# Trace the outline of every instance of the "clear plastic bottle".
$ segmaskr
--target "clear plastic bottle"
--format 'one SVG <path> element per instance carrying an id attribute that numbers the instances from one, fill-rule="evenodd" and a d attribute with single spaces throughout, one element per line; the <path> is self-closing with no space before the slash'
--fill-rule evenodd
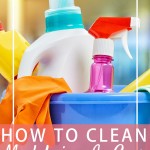
<path id="1" fill-rule="evenodd" d="M 91 71 L 90 86 L 90 92 L 101 92 L 105 93 L 108 92 L 112 92 L 113 81 L 114 69 L 114 68 L 112 64 L 113 58 L 111 56 L 101 55 L 94 55 L 93 60 L 94 58 L 94 62 L 91 67 Z"/>

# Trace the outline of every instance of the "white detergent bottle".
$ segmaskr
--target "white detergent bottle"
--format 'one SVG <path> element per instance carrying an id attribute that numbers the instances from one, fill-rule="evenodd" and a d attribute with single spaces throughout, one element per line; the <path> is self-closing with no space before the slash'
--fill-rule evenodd
<path id="1" fill-rule="evenodd" d="M 89 74 L 90 70 L 90 65 L 92 61 L 91 58 L 92 52 L 92 48 L 94 39 L 84 28 L 82 21 L 82 17 L 80 8 L 74 6 L 74 0 L 50 0 L 51 9 L 45 12 L 46 22 L 46 33 L 33 43 L 26 51 L 22 59 L 19 71 L 18 78 L 25 76 L 31 76 L 35 67 L 39 62 L 39 67 L 38 76 L 49 76 L 57 78 L 64 78 L 74 93 L 75 92 L 85 92 L 88 88 L 90 76 Z"/>

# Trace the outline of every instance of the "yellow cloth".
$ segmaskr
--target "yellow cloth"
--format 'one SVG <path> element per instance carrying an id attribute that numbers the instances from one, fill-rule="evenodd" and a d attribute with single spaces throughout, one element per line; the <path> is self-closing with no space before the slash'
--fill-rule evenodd
<path id="1" fill-rule="evenodd" d="M 138 87 L 140 87 L 150 85 L 150 69 L 149 69 L 141 75 L 138 79 L 136 82 L 136 80 L 131 83 L 128 85 L 121 91 L 122 93 L 133 92 L 136 90 L 136 83 L 138 80 Z"/>
<path id="2" fill-rule="evenodd" d="M 31 76 L 29 77 L 25 77 L 15 80 L 14 93 L 15 102 L 14 107 L 14 113 L 15 117 L 14 122 L 16 124 L 29 125 L 38 124 L 40 125 L 47 124 L 51 125 L 51 133 L 52 133 L 51 137 L 52 137 L 51 141 L 51 145 L 54 145 L 55 141 L 54 134 L 52 126 L 52 124 L 50 116 L 49 105 L 50 99 L 52 95 L 58 93 L 71 92 L 71 91 L 66 82 L 62 78 L 58 79 L 47 77 Z M 12 101 L 13 97 L 12 92 L 12 85 L 10 84 L 7 89 L 6 94 L 0 105 L 0 124 L 11 124 L 12 122 Z"/>
<path id="3" fill-rule="evenodd" d="M 12 77 L 13 73 L 13 63 L 12 62 L 13 58 L 13 32 L 11 31 L 6 32 L 2 31 L 1 33 L 0 31 L 0 74 L 10 83 L 11 83 L 14 77 Z M 14 31 L 14 75 L 16 76 L 18 73 L 18 71 L 21 59 L 24 52 L 29 45 L 29 44 L 18 32 Z"/>

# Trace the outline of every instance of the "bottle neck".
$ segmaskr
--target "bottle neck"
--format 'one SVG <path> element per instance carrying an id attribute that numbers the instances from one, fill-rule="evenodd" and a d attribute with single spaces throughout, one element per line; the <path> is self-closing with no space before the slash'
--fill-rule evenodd
<path id="1" fill-rule="evenodd" d="M 104 55 L 95 55 L 93 56 L 94 62 L 95 63 L 111 63 L 113 60 L 114 59 L 110 56 Z"/>

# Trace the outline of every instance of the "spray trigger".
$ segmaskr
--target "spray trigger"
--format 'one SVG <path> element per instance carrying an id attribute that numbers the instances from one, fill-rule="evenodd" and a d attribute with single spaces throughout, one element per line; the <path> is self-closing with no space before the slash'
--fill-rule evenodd
<path id="1" fill-rule="evenodd" d="M 114 39 L 121 39 L 123 47 L 126 53 L 130 59 L 134 59 L 133 58 L 128 47 L 128 39 L 127 41 L 128 37 L 128 30 L 123 30 L 123 31 L 116 33 L 115 33 L 109 38 Z"/>
<path id="2" fill-rule="evenodd" d="M 124 49 L 126 53 L 130 59 L 134 59 L 133 58 L 128 47 L 128 40 L 127 42 L 128 35 L 128 31 L 126 29 L 124 32 L 124 37 L 123 35 L 121 41 L 122 39 L 122 44 Z"/>

